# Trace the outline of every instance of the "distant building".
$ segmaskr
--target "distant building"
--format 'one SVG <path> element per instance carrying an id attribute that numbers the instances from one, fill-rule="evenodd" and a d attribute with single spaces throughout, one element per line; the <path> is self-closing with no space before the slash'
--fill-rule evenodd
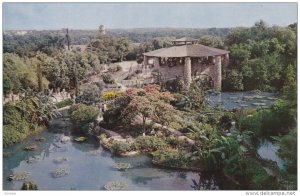
<path id="1" fill-rule="evenodd" d="M 105 25 L 100 25 L 99 27 L 99 31 L 101 35 L 105 35 L 106 34 L 106 30 L 104 26 Z"/>
<path id="2" fill-rule="evenodd" d="M 184 37 L 173 41 L 174 46 L 168 48 L 164 48 L 144 53 L 144 67 L 158 70 L 168 79 L 172 79 L 178 76 L 182 77 L 185 83 L 185 85 L 188 89 L 193 79 L 200 79 L 205 77 L 209 77 L 212 81 L 213 88 L 217 90 L 221 90 L 222 72 L 222 64 L 227 67 L 229 60 L 229 51 L 223 50 L 202 45 L 197 43 L 197 39 L 188 38 Z"/>

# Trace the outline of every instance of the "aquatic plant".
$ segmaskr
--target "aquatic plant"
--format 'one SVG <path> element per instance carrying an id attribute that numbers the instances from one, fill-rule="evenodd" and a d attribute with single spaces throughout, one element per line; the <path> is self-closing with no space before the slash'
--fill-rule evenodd
<path id="1" fill-rule="evenodd" d="M 17 181 L 24 180 L 29 177 L 30 173 L 31 172 L 24 171 L 23 172 L 15 173 L 11 174 L 8 178 L 8 180 L 13 181 Z"/>
<path id="2" fill-rule="evenodd" d="M 130 163 L 116 163 L 114 167 L 115 168 L 119 170 L 120 171 L 125 171 L 130 168 L 131 168 L 131 167 Z"/>
<path id="3" fill-rule="evenodd" d="M 113 191 L 120 190 L 125 190 L 127 187 L 128 186 L 127 183 L 120 181 L 112 181 L 108 182 L 108 183 L 104 185 L 104 188 L 107 190 Z"/>
<path id="4" fill-rule="evenodd" d="M 38 188 L 35 182 L 33 181 L 25 181 L 22 186 L 21 189 L 22 190 L 38 190 Z"/>
<path id="5" fill-rule="evenodd" d="M 52 172 L 52 176 L 55 178 L 63 177 L 64 176 L 69 175 L 70 172 L 68 168 L 57 168 L 56 170 Z"/>

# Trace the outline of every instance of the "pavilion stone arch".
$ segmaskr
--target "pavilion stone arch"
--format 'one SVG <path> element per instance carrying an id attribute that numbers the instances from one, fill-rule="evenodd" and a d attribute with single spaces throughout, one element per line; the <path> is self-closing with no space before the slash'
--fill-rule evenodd
<path id="1" fill-rule="evenodd" d="M 188 38 L 184 37 L 173 41 L 173 46 L 168 48 L 164 48 L 144 53 L 144 67 L 151 67 L 158 70 L 168 78 L 176 78 L 176 76 L 182 76 L 185 83 L 187 90 L 194 79 L 199 78 L 204 75 L 207 75 L 211 77 L 213 81 L 213 88 L 219 91 L 221 90 L 222 82 L 222 65 L 224 69 L 228 66 L 229 58 L 229 51 L 224 50 L 206 46 L 197 43 L 197 39 Z M 151 58 L 152 66 L 149 65 L 149 61 Z"/>

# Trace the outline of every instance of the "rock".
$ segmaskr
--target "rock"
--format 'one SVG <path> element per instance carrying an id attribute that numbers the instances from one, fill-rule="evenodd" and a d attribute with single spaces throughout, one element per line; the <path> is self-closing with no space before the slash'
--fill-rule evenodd
<path id="1" fill-rule="evenodd" d="M 129 152 L 122 153 L 119 155 L 127 157 L 133 156 L 135 156 L 141 153 L 138 151 L 131 151 Z"/>
<path id="2" fill-rule="evenodd" d="M 78 137 L 74 139 L 74 140 L 78 142 L 82 142 L 87 140 L 87 137 Z"/>
<path id="3" fill-rule="evenodd" d="M 238 99 L 238 97 L 229 97 L 229 99 L 233 100 L 234 99 Z"/>
<path id="4" fill-rule="evenodd" d="M 248 107 L 248 105 L 246 104 L 241 104 L 238 106 L 243 107 Z"/>
<path id="5" fill-rule="evenodd" d="M 124 190 L 128 187 L 127 183 L 119 181 L 113 181 L 109 182 L 105 185 L 104 186 L 105 189 L 108 190 L 113 191 L 120 190 Z"/>
<path id="6" fill-rule="evenodd" d="M 11 181 L 17 181 L 24 180 L 29 177 L 30 173 L 31 172 L 23 171 L 25 172 L 15 173 L 11 174 L 8 179 Z"/>
<path id="7" fill-rule="evenodd" d="M 70 141 L 70 137 L 68 136 L 62 136 L 60 139 L 61 143 L 66 143 Z"/>

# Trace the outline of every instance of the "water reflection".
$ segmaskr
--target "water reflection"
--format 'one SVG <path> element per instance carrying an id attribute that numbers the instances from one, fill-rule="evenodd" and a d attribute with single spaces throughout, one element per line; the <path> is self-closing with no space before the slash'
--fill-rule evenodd
<path id="1" fill-rule="evenodd" d="M 202 172 L 197 175 L 199 175 L 199 179 L 198 180 L 194 179 L 192 179 L 193 184 L 190 186 L 195 190 L 219 190 L 219 188 L 218 186 L 214 175 L 210 173 L 204 172 Z"/>

